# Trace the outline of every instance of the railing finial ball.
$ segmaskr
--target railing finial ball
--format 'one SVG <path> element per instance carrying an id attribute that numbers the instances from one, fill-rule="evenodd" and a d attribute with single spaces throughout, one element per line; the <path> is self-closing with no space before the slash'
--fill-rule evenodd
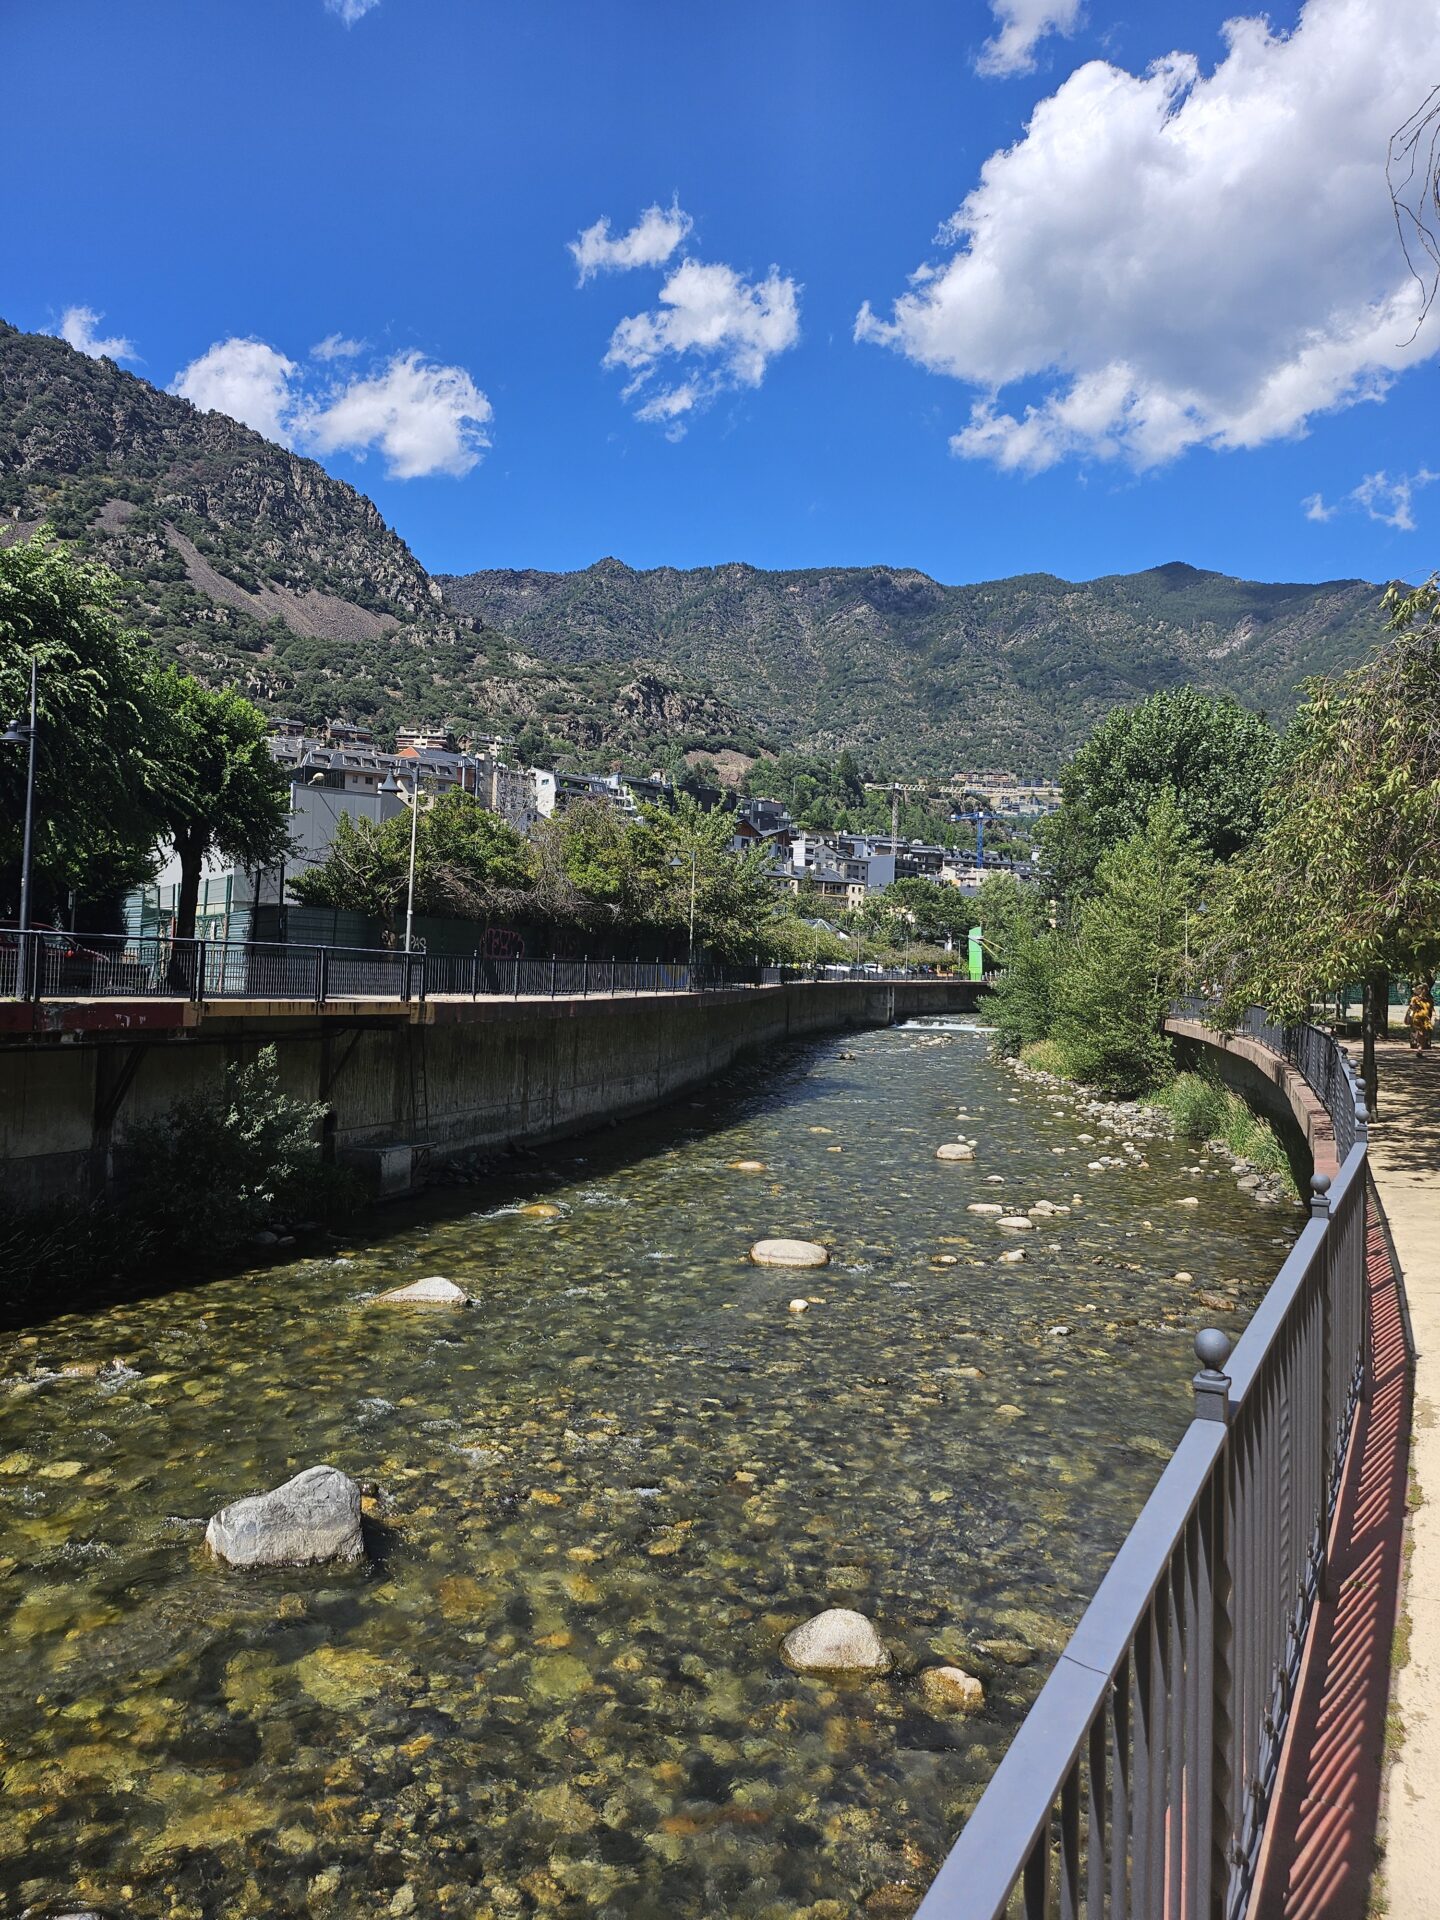
<path id="1" fill-rule="evenodd" d="M 1218 1374 L 1222 1372 L 1232 1350 L 1232 1343 L 1227 1335 L 1219 1329 L 1209 1328 L 1201 1330 L 1196 1336 L 1194 1346 L 1196 1356 L 1207 1371 Z"/>
<path id="2" fill-rule="evenodd" d="M 1311 1191 L 1318 1196 L 1327 1194 L 1332 1184 L 1330 1175 L 1319 1172 L 1312 1174 L 1310 1181 Z"/>

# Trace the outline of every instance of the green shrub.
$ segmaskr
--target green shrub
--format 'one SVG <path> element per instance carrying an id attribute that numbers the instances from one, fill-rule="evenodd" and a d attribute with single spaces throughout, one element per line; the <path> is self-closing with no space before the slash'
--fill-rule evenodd
<path id="1" fill-rule="evenodd" d="M 317 1134 L 325 1105 L 294 1100 L 280 1089 L 276 1048 L 264 1047 L 250 1066 L 228 1065 L 222 1091 L 181 1101 L 166 1115 L 132 1130 L 125 1139 L 126 1211 L 158 1231 L 167 1249 L 189 1256 L 226 1252 L 275 1219 L 322 1218 L 353 1204 L 358 1190 L 352 1174 L 323 1165 Z"/>
<path id="2" fill-rule="evenodd" d="M 1064 961 L 1064 946 L 1059 935 L 1022 926 L 1016 928 L 1002 950 L 1000 974 L 984 1007 L 986 1017 L 995 1028 L 999 1052 L 1012 1056 L 1049 1037 L 1056 1014 L 1057 985 Z"/>
<path id="3" fill-rule="evenodd" d="M 1075 1077 L 1071 1057 L 1056 1039 L 1048 1038 L 1029 1043 L 1020 1049 L 1020 1058 L 1023 1065 L 1062 1079 L 1071 1079 Z"/>
<path id="4" fill-rule="evenodd" d="M 1272 1126 L 1248 1107 L 1241 1097 L 1207 1074 L 1183 1071 L 1151 1095 L 1149 1103 L 1171 1114 L 1179 1137 L 1199 1144 L 1217 1138 L 1233 1153 L 1252 1162 L 1261 1171 L 1276 1175 L 1290 1171 L 1287 1150 Z"/>

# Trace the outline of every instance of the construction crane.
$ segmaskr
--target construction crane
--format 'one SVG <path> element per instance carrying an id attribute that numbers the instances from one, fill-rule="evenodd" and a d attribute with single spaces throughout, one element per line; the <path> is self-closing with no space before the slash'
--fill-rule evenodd
<path id="1" fill-rule="evenodd" d="M 1004 825 L 1002 818 L 992 813 L 973 811 L 967 812 L 955 811 L 949 817 L 952 822 L 965 821 L 974 825 L 976 833 L 977 851 L 977 867 L 984 868 L 984 834 L 986 824 Z"/>

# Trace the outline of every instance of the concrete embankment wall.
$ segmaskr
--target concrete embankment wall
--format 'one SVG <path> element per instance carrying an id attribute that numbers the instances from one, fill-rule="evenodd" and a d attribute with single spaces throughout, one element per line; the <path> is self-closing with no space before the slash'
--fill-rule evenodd
<path id="1" fill-rule="evenodd" d="M 431 1001 L 408 1010 L 376 1003 L 304 1008 L 216 1003 L 132 1031 L 50 1021 L 48 1030 L 0 1046 L 0 1179 L 6 1199 L 26 1207 L 60 1198 L 91 1199 L 111 1189 L 129 1131 L 193 1095 L 216 1091 L 230 1062 L 249 1062 L 265 1045 L 275 1045 L 285 1091 L 328 1108 L 327 1135 L 340 1159 L 396 1144 L 425 1144 L 435 1156 L 557 1138 L 652 1108 L 702 1083 L 744 1054 L 821 1032 L 882 1025 L 917 1015 L 973 1012 L 979 991 L 968 982 L 917 981 L 888 983 L 834 983 L 734 990 L 701 996 L 671 995 L 544 1001 Z"/>
<path id="2" fill-rule="evenodd" d="M 1209 1073 L 1240 1096 L 1251 1108 L 1273 1122 L 1291 1154 L 1292 1165 L 1302 1156 L 1315 1172 L 1333 1176 L 1339 1171 L 1333 1120 L 1315 1092 L 1295 1068 L 1259 1042 L 1241 1035 L 1223 1036 L 1197 1021 L 1174 1019 L 1165 1024 L 1175 1043 L 1180 1066 Z"/>

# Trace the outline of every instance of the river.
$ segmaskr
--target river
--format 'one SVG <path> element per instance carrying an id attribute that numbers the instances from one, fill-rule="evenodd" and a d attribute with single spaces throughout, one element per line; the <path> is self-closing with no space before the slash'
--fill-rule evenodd
<path id="1" fill-rule="evenodd" d="M 827 1920 L 910 1913 L 1188 1419 L 1196 1287 L 1235 1289 L 1237 1330 L 1294 1238 L 1300 1210 L 1259 1208 L 1190 1146 L 1151 1143 L 1148 1168 L 1089 1171 L 1114 1142 L 1077 1139 L 1094 1121 L 989 1061 L 984 1035 L 950 1021 L 824 1041 L 751 1066 L 667 1112 L 518 1162 L 517 1179 L 376 1216 L 307 1255 L 0 1337 L 0 1763 L 0 1907 L 140 1916 L 614 1916 L 616 1920 Z M 203 1550 L 205 1518 L 223 1503 L 323 1461 L 380 1488 L 365 1567 L 250 1574 L 221 1569 Z M 827 1604 L 870 1614 L 897 1658 L 887 1679 L 841 1684 L 791 1674 L 778 1657 L 785 1632 Z M 914 1675 L 937 1661 L 963 1664 L 987 1690 L 979 1716 L 939 1720 L 923 1709 Z M 470 1310 L 404 1314 L 368 1304 L 376 1288 L 443 1273 L 477 1297 Z M 767 1233 L 815 1238 L 833 1250 L 828 1269 L 800 1275 L 753 1267 L 747 1247 Z M 967 1206 L 996 1200 L 1072 1208 L 1013 1240 Z M 973 1164 L 938 1163 L 934 1147 L 962 1130 L 979 1139 Z"/>

